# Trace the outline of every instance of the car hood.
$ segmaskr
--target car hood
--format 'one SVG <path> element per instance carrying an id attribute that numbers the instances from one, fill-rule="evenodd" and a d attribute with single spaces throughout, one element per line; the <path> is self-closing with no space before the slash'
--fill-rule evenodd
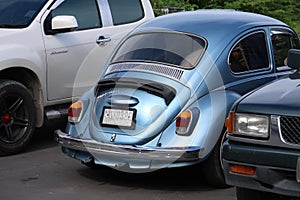
<path id="1" fill-rule="evenodd" d="M 242 112 L 268 114 L 280 115 L 299 116 L 300 104 L 300 79 L 290 79 L 289 77 L 285 77 L 285 78 L 275 81 L 249 94 L 238 103 L 237 112 Z"/>

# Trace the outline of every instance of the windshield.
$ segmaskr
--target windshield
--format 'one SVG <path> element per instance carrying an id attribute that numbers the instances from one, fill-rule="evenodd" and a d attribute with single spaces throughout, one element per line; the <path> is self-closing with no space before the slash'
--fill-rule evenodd
<path id="1" fill-rule="evenodd" d="M 0 28 L 23 28 L 29 26 L 29 25 L 33 20 L 35 18 L 39 11 L 47 1 L 48 0 L 0 0 Z"/>
<path id="2" fill-rule="evenodd" d="M 173 32 L 149 32 L 151 33 L 146 33 L 134 35 L 129 38 L 124 42 L 116 53 L 111 63 L 117 62 L 138 61 L 144 61 L 161 63 L 171 65 L 176 65 L 176 66 L 189 69 L 194 67 L 197 64 L 205 50 L 206 42 L 202 39 L 198 37 L 191 35 L 181 33 Z"/>

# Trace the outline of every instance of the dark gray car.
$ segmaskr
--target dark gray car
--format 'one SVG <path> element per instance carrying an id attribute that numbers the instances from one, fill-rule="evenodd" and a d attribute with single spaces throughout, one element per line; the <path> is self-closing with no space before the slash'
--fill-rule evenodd
<path id="1" fill-rule="evenodd" d="M 288 60 L 288 66 L 295 69 L 295 73 L 291 74 L 248 94 L 236 103 L 227 119 L 228 137 L 223 146 L 222 152 L 224 169 L 226 181 L 229 185 L 236 186 L 237 200 L 254 199 L 269 199 L 284 198 L 280 195 L 296 197 L 300 197 L 300 86 L 300 50 L 293 49 L 289 51 Z"/>

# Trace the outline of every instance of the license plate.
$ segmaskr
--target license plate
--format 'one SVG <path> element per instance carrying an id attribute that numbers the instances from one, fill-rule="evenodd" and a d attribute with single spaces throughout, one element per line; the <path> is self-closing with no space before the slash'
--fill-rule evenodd
<path id="1" fill-rule="evenodd" d="M 297 182 L 300 183 L 300 157 L 299 157 L 297 162 L 296 175 Z"/>
<path id="2" fill-rule="evenodd" d="M 136 110 L 128 110 L 118 109 L 108 108 L 104 108 L 102 116 L 102 119 L 101 124 L 103 125 L 116 127 L 125 128 L 134 129 L 135 125 L 135 120 L 134 122 L 135 114 Z"/>

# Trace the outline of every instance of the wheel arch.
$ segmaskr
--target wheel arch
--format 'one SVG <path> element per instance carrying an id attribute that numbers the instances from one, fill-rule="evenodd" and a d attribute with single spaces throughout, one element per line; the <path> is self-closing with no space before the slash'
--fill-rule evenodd
<path id="1" fill-rule="evenodd" d="M 195 130 L 198 134 L 197 138 L 200 139 L 196 142 L 200 145 L 205 149 L 202 153 L 202 159 L 204 160 L 208 158 L 211 154 L 213 150 L 216 146 L 224 131 L 226 131 L 225 124 L 226 119 L 231 109 L 234 104 L 241 96 L 240 94 L 234 91 L 228 90 L 218 90 L 216 91 L 212 91 L 208 94 L 200 98 L 196 103 L 198 104 L 200 111 L 200 117 L 198 120 L 197 128 Z"/>
<path id="2" fill-rule="evenodd" d="M 43 92 L 41 83 L 38 77 L 33 71 L 23 67 L 19 67 L 15 66 L 17 67 L 11 67 L 0 71 L 0 79 L 14 80 L 24 85 L 31 92 L 34 99 L 35 108 L 36 116 L 36 127 L 40 127 L 43 125 L 44 121 L 44 109 Z"/>

